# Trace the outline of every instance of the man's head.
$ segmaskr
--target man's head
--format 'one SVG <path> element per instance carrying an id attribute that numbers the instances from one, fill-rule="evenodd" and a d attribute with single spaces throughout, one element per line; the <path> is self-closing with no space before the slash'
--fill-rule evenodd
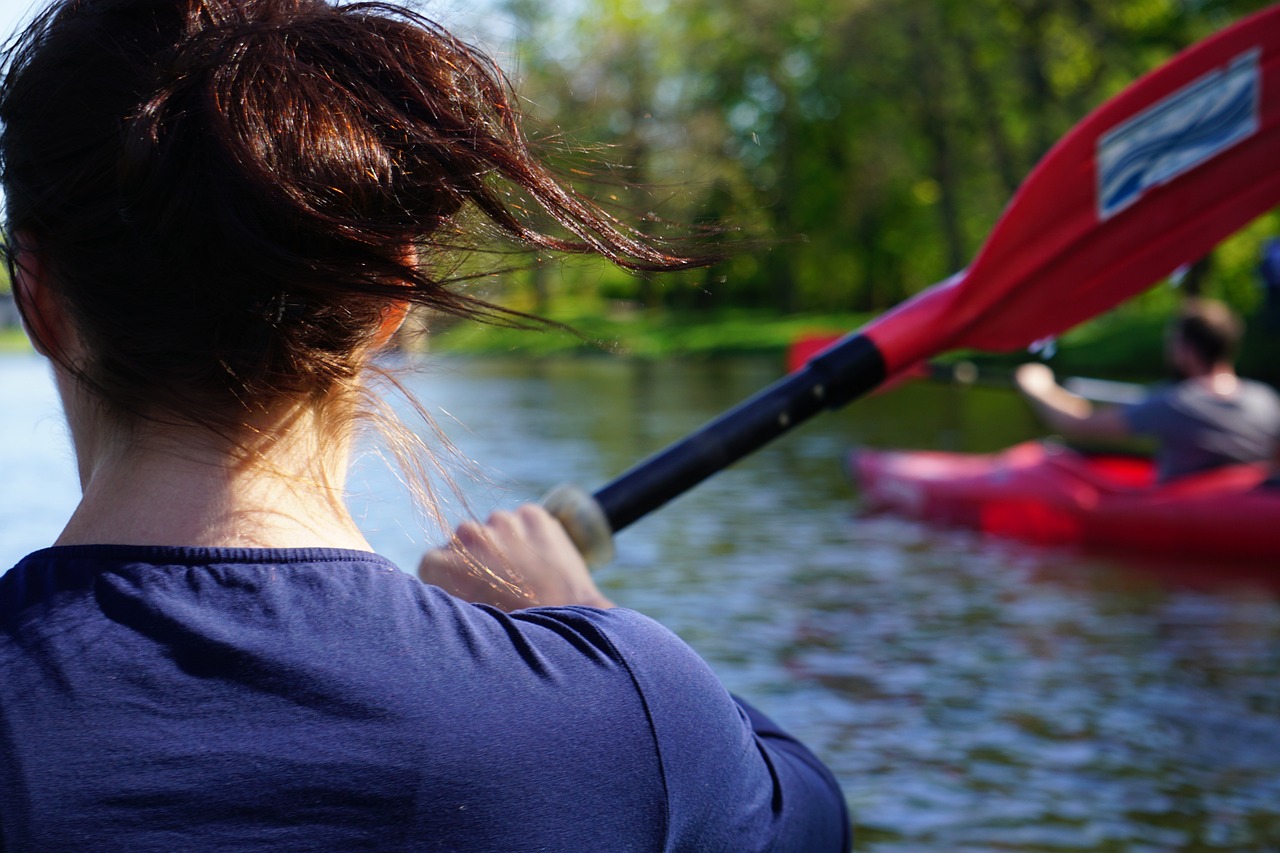
<path id="1" fill-rule="evenodd" d="M 1171 364 L 1180 375 L 1193 376 L 1212 371 L 1215 367 L 1233 364 L 1243 338 L 1243 325 L 1240 319 L 1229 307 L 1218 301 L 1196 298 L 1185 301 L 1177 319 L 1170 324 L 1168 336 L 1168 351 Z"/>

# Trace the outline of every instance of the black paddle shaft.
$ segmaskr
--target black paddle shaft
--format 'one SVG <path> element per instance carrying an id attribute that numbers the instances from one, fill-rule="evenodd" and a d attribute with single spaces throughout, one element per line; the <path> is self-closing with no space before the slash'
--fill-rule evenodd
<path id="1" fill-rule="evenodd" d="M 886 370 L 883 357 L 870 338 L 854 333 L 821 353 L 798 372 L 779 380 L 707 424 L 694 433 L 644 460 L 592 494 L 615 533 L 711 476 L 822 411 L 839 408 L 883 382 Z"/>

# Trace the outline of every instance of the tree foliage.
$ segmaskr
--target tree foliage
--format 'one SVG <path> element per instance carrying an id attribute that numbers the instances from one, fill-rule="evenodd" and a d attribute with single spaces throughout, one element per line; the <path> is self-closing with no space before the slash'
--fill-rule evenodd
<path id="1" fill-rule="evenodd" d="M 535 117 L 571 143 L 582 138 L 607 144 L 580 152 L 595 172 L 618 180 L 603 193 L 631 212 L 684 221 L 715 220 L 741 232 L 747 247 L 713 271 L 656 281 L 615 279 L 597 271 L 579 277 L 650 305 L 766 307 L 777 311 L 881 310 L 967 264 L 1021 180 L 1052 144 L 1095 106 L 1187 45 L 1266 5 L 1266 0 L 714 0 L 582 0 L 573 14 L 529 0 L 508 0 L 506 10 L 516 25 L 519 87 Z M 1247 302 L 1250 250 L 1233 249 L 1213 268 L 1231 299 Z M 1260 240 L 1277 226 L 1274 216 L 1251 232 Z"/>

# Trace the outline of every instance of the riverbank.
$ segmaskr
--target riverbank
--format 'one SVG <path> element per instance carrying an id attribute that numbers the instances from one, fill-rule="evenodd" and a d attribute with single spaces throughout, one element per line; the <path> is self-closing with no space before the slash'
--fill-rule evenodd
<path id="1" fill-rule="evenodd" d="M 427 333 L 407 341 L 409 346 L 462 355 L 534 358 L 606 355 L 643 359 L 701 359 L 725 356 L 752 355 L 775 358 L 783 364 L 788 347 L 804 335 L 840 334 L 864 325 L 870 315 L 850 314 L 778 316 L 740 311 L 705 314 L 647 313 L 617 307 L 601 310 L 579 310 L 551 315 L 561 327 L 505 328 L 458 322 L 443 328 L 428 328 Z M 1119 310 L 1074 329 L 1056 342 L 1049 362 L 1059 373 L 1143 381 L 1162 376 L 1163 315 Z M 1256 321 L 1251 323 L 1240 365 L 1241 373 L 1280 385 L 1280 329 L 1271 329 Z M 1024 350 L 1009 354 L 963 353 L 947 354 L 946 359 L 966 358 L 988 367 L 1008 369 L 1030 357 Z M 29 351 L 30 347 L 20 328 L 0 329 L 0 352 Z"/>
<path id="2" fill-rule="evenodd" d="M 562 329 L 503 329 L 467 323 L 429 332 L 425 338 L 431 350 L 470 355 L 516 355 L 532 357 L 608 354 L 640 358 L 703 358 L 727 355 L 761 355 L 784 361 L 787 348 L 801 336 L 842 334 L 864 325 L 870 315 L 849 314 L 780 317 L 746 312 L 686 315 L 668 313 L 653 315 L 581 311 L 553 317 L 578 333 Z M 1166 315 L 1139 311 L 1116 311 L 1075 328 L 1053 343 L 1049 363 L 1061 373 L 1148 382 L 1163 375 L 1163 340 Z M 1280 331 L 1252 323 L 1240 364 L 1242 373 L 1280 385 Z M 1010 354 L 952 353 L 943 357 L 950 360 L 967 359 L 992 368 L 1008 369 L 1032 357 L 1023 349 Z"/>
<path id="3" fill-rule="evenodd" d="M 605 354 L 643 359 L 700 358 L 739 355 L 783 355 L 794 340 L 807 334 L 835 334 L 861 326 L 869 315 L 852 314 L 784 317 L 746 311 L 683 314 L 669 311 L 646 313 L 624 306 L 613 306 L 598 310 L 589 308 L 552 312 L 547 317 L 560 327 L 505 328 L 460 322 L 441 329 L 432 328 L 424 339 L 431 350 L 472 355 L 572 356 Z"/>

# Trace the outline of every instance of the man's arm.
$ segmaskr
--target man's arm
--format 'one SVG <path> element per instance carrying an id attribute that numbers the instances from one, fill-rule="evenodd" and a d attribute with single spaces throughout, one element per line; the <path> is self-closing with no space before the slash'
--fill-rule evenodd
<path id="1" fill-rule="evenodd" d="M 1030 363 L 1021 366 L 1014 374 L 1015 384 L 1031 404 L 1042 421 L 1053 431 L 1076 437 L 1114 439 L 1123 438 L 1133 434 L 1122 407 L 1095 408 L 1089 400 L 1074 394 L 1058 384 L 1051 369 L 1040 363 Z"/>

